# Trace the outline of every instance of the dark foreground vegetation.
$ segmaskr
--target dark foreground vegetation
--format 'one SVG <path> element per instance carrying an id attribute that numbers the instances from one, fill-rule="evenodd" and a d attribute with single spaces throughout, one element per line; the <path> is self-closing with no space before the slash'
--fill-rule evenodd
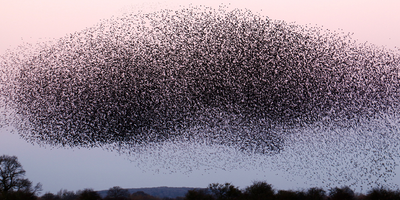
<path id="1" fill-rule="evenodd" d="M 56 194 L 50 193 L 46 193 L 40 197 L 33 195 L 29 196 L 30 192 L 26 194 L 22 191 L 14 191 L 10 193 L 9 200 L 20 199 L 56 200 L 396 200 L 400 199 L 400 191 L 382 188 L 376 188 L 372 189 L 365 194 L 358 194 L 348 187 L 333 188 L 328 191 L 320 188 L 311 188 L 307 190 L 296 191 L 288 190 L 275 190 L 271 185 L 264 182 L 256 182 L 242 190 L 229 183 L 221 184 L 216 183 L 210 184 L 208 188 L 191 190 L 183 197 L 177 197 L 173 198 L 165 197 L 162 198 L 153 196 L 140 191 L 133 193 L 129 193 L 128 190 L 117 186 L 111 188 L 107 191 L 107 195 L 103 197 L 97 192 L 91 189 L 83 189 L 85 190 L 75 192 L 66 190 L 61 190 Z"/>
<path id="2" fill-rule="evenodd" d="M 358 194 L 348 187 L 334 188 L 331 189 L 327 192 L 320 188 L 311 188 L 307 190 L 296 191 L 288 190 L 274 190 L 273 187 L 265 182 L 256 182 L 242 190 L 228 183 L 222 184 L 210 184 L 208 188 L 191 190 L 183 197 L 170 198 L 166 197 L 162 198 L 153 196 L 140 191 L 133 193 L 129 193 L 127 189 L 116 186 L 109 189 L 105 197 L 101 197 L 99 193 L 91 189 L 83 189 L 85 190 L 75 192 L 66 190 L 61 190 L 56 194 L 50 193 L 46 193 L 40 197 L 35 196 L 35 194 L 25 191 L 10 191 L 7 196 L 2 195 L 0 199 L 17 200 L 21 199 L 56 200 L 395 200 L 400 199 L 400 191 L 381 188 L 376 188 L 371 190 L 366 194 Z"/>
<path id="3" fill-rule="evenodd" d="M 372 189 L 365 194 L 356 194 L 353 190 L 346 186 L 340 188 L 336 187 L 329 190 L 328 192 L 321 188 L 311 188 L 307 190 L 296 191 L 288 190 L 274 190 L 273 187 L 265 182 L 256 182 L 242 190 L 228 183 L 222 184 L 210 184 L 207 189 L 197 190 L 192 190 L 187 193 L 184 199 L 191 200 L 379 200 L 395 200 L 400 199 L 400 190 L 393 190 L 382 188 L 376 188 Z"/>
<path id="4" fill-rule="evenodd" d="M 0 200 L 30 200 L 37 199 L 36 195 L 40 191 L 42 187 L 40 183 L 35 186 L 33 186 L 31 181 L 25 178 L 25 171 L 22 167 L 16 156 L 1 155 L 0 158 Z"/>
<path id="5" fill-rule="evenodd" d="M 100 195 L 103 193 L 88 189 L 80 190 L 76 192 L 65 190 L 61 190 L 56 194 L 48 192 L 41 196 L 38 195 L 41 190 L 41 185 L 39 182 L 36 186 L 32 186 L 32 182 L 25 178 L 25 173 L 16 156 L 1 155 L 0 158 L 0 200 L 93 200 L 185 200 L 277 200 L 369 200 L 400 200 L 400 190 L 394 190 L 383 188 L 376 188 L 372 189 L 365 194 L 357 194 L 347 186 L 339 188 L 331 188 L 328 192 L 321 188 L 311 188 L 307 190 L 298 191 L 286 190 L 276 190 L 269 184 L 265 182 L 256 182 L 242 190 L 229 183 L 222 184 L 214 183 L 209 185 L 208 188 L 189 190 L 184 197 L 158 197 L 150 195 L 142 191 L 138 191 L 131 193 L 128 189 L 124 189 L 118 186 L 110 188 L 105 195 Z"/>

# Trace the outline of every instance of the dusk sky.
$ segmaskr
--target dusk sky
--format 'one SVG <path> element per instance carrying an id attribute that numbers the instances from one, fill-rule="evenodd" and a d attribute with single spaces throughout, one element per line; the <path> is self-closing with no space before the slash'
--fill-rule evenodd
<path id="1" fill-rule="evenodd" d="M 0 128 L 0 155 L 16 155 L 26 171 L 27 178 L 35 184 L 39 182 L 43 184 L 43 195 L 46 191 L 55 193 L 61 189 L 76 190 L 90 188 L 97 190 L 105 190 L 115 186 L 126 188 L 151 187 L 165 186 L 174 187 L 206 187 L 211 183 L 221 183 L 230 182 L 234 185 L 243 188 L 249 185 L 254 181 L 266 181 L 278 189 L 295 189 L 308 188 L 314 181 L 291 175 L 276 169 L 269 170 L 267 165 L 258 167 L 236 164 L 230 166 L 241 166 L 225 169 L 199 166 L 198 169 L 177 171 L 173 173 L 161 166 L 152 166 L 151 160 L 157 160 L 157 155 L 149 159 L 101 149 L 72 148 L 56 148 L 29 143 L 19 137 L 18 133 L 12 133 L 12 127 Z M 348 1 L 343 0 L 327 1 L 307 0 L 303 1 L 289 0 L 263 1 L 250 0 L 235 2 L 216 0 L 190 1 L 193 5 L 203 5 L 216 7 L 222 3 L 229 4 L 231 8 L 246 8 L 275 20 L 283 20 L 289 23 L 293 22 L 301 25 L 318 26 L 335 31 L 347 33 L 354 33 L 351 37 L 361 43 L 367 42 L 395 50 L 400 44 L 400 15 L 398 11 L 400 4 L 397 0 L 383 1 L 356 0 Z M 168 1 L 147 3 L 143 0 L 123 0 L 111 1 L 105 0 L 87 1 L 49 1 L 42 0 L 36 1 L 24 1 L 20 0 L 12 1 L 0 0 L 0 54 L 4 54 L 8 48 L 11 52 L 19 45 L 46 41 L 60 38 L 66 35 L 92 26 L 104 19 L 139 10 L 146 12 L 166 8 L 179 8 L 179 5 L 188 5 L 189 1 Z M 400 185 L 399 169 L 396 169 L 397 173 L 393 180 Z M 254 159 L 264 159 L 256 157 L 245 157 L 244 162 Z M 187 152 L 181 151 L 183 158 Z M 264 163 L 260 161 L 254 163 Z"/>

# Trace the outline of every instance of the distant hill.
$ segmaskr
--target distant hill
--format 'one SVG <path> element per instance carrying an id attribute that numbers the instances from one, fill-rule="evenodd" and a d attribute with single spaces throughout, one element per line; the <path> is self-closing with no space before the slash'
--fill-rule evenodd
<path id="1" fill-rule="evenodd" d="M 204 188 L 199 188 L 179 187 L 154 187 L 152 188 L 136 188 L 126 189 L 128 190 L 130 194 L 140 191 L 142 191 L 147 194 L 157 197 L 162 198 L 167 197 L 169 198 L 184 197 L 189 190 L 198 189 L 202 189 Z M 103 198 L 107 195 L 107 191 L 109 190 L 102 190 L 97 193 Z"/>

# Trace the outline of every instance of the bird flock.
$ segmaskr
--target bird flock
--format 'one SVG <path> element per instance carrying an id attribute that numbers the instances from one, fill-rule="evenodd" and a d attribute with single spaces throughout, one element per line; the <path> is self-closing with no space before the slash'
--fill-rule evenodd
<path id="1" fill-rule="evenodd" d="M 52 42 L 21 46 L 0 56 L 1 77 L 0 81 L 1 125 L 5 126 L 12 125 L 21 137 L 30 142 L 45 145 L 71 147 L 100 147 L 131 154 L 137 159 L 176 171 L 206 168 L 235 169 L 245 167 L 266 170 L 270 167 L 285 170 L 292 175 L 299 175 L 320 184 L 384 184 L 395 176 L 395 168 L 398 164 L 400 123 L 399 119 L 400 73 L 400 56 L 398 52 L 368 44 L 359 44 L 348 35 L 320 28 L 290 24 L 253 13 L 249 10 L 220 8 L 216 9 L 200 6 L 192 6 L 185 8 L 145 13 L 129 13 L 123 16 L 104 20 L 93 26 L 65 36 Z"/>

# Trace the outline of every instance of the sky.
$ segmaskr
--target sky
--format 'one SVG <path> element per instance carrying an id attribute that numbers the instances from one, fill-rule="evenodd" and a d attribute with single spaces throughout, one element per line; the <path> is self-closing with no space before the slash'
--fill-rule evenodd
<path id="1" fill-rule="evenodd" d="M 135 12 L 139 10 L 151 11 L 155 9 L 175 7 L 192 3 L 196 5 L 217 6 L 221 3 L 230 4 L 231 7 L 242 8 L 247 8 L 271 18 L 303 25 L 322 26 L 327 29 L 348 33 L 354 33 L 351 37 L 361 43 L 367 42 L 391 49 L 400 46 L 400 16 L 397 10 L 400 6 L 399 1 L 337 0 L 333 1 L 325 0 L 321 1 L 311 0 L 300 1 L 292 0 L 265 0 L 261 1 L 249 0 L 239 2 L 222 1 L 218 0 L 178 1 L 173 0 L 160 2 L 119 0 L 114 1 L 104 0 L 91 1 L 87 0 L 55 1 L 46 0 L 30 1 L 17 0 L 13 1 L 0 0 L 0 54 L 21 44 L 56 39 L 91 26 L 104 19 L 119 15 L 125 12 Z M 266 180 L 278 189 L 286 189 L 307 188 L 302 178 L 298 177 L 293 180 L 286 180 L 284 171 L 275 170 L 229 169 L 195 170 L 189 173 L 169 173 L 161 168 L 156 170 L 138 166 L 138 162 L 127 156 L 118 152 L 99 149 L 69 149 L 45 147 L 41 147 L 36 144 L 27 143 L 16 134 L 11 132 L 12 128 L 0 129 L 0 154 L 16 155 L 26 171 L 27 178 L 35 183 L 39 182 L 43 184 L 43 192 L 51 192 L 55 193 L 61 189 L 76 190 L 87 188 L 102 190 L 117 186 L 128 188 L 168 186 L 175 187 L 206 187 L 209 183 L 220 182 L 229 182 L 242 188 L 257 180 Z"/>

